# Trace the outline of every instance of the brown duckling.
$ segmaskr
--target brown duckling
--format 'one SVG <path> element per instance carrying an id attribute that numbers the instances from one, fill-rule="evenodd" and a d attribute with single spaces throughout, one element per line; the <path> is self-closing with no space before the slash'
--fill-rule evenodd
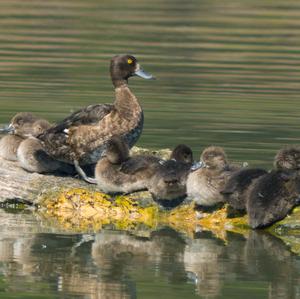
<path id="1" fill-rule="evenodd" d="M 249 190 L 247 201 L 247 210 L 249 218 L 249 223 L 252 228 L 260 228 L 268 226 L 277 221 L 282 219 L 291 211 L 293 207 L 299 204 L 300 194 L 300 147 L 296 146 L 290 146 L 280 150 L 275 157 L 274 161 L 274 165 L 276 169 L 258 178 L 258 179 Z"/>
<path id="2" fill-rule="evenodd" d="M 203 151 L 200 160 L 204 163 L 204 167 L 202 167 L 196 170 L 191 172 L 188 176 L 187 181 L 187 191 L 188 197 L 195 201 L 198 205 L 205 206 L 212 206 L 218 203 L 223 201 L 223 196 L 219 193 L 223 189 L 233 170 L 233 169 L 228 163 L 226 155 L 224 151 L 221 147 L 214 146 L 210 146 Z"/>
<path id="3" fill-rule="evenodd" d="M 148 183 L 147 188 L 152 195 L 153 199 L 162 206 L 166 208 L 172 208 L 182 203 L 186 196 L 186 181 L 189 173 L 193 164 L 193 154 L 191 149 L 187 146 L 183 144 L 178 145 L 172 152 L 170 160 L 162 161 L 156 171 L 156 173 L 153 177 Z"/>
<path id="4" fill-rule="evenodd" d="M 97 184 L 101 190 L 107 193 L 128 193 L 136 191 L 145 190 L 149 179 L 154 175 L 155 169 L 159 167 L 162 160 L 158 157 L 147 155 L 138 155 L 133 157 L 129 157 L 129 148 L 126 142 L 124 142 L 122 138 L 118 136 L 115 136 L 107 142 L 104 157 L 98 161 L 95 170 L 95 179 L 91 178 L 88 178 L 79 166 L 80 165 L 75 164 L 76 169 L 83 179 L 92 184 Z"/>
<path id="5" fill-rule="evenodd" d="M 244 168 L 236 171 L 232 174 L 222 190 L 220 192 L 224 197 L 224 202 L 228 203 L 232 208 L 239 211 L 244 212 L 246 211 L 246 204 L 247 192 L 250 187 L 258 178 L 267 173 L 267 171 L 263 169 L 259 168 Z"/>
<path id="6" fill-rule="evenodd" d="M 11 134 L 10 134 L 1 138 L 0 143 L 0 157 L 4 158 L 4 159 L 12 161 L 16 161 L 17 159 L 17 150 L 20 144 L 20 143 L 25 139 L 17 135 Z"/>
<path id="7" fill-rule="evenodd" d="M 129 193 L 137 191 L 149 189 L 153 196 L 156 200 L 165 199 L 174 199 L 186 193 L 183 175 L 187 172 L 185 163 L 179 164 L 173 159 L 181 159 L 184 161 L 188 159 L 186 152 L 182 145 L 175 148 L 171 155 L 172 159 L 166 161 L 154 156 L 148 155 L 140 155 L 129 157 L 129 150 L 127 144 L 119 137 L 113 137 L 107 144 L 105 155 L 97 164 L 95 170 L 95 179 L 87 177 L 80 167 L 76 165 L 78 173 L 89 183 L 98 184 L 101 190 L 108 193 Z M 189 168 L 192 163 L 192 157 Z"/>
<path id="8" fill-rule="evenodd" d="M 1 138 L 0 143 L 0 157 L 1 157 L 7 160 L 13 161 L 17 161 L 17 150 L 20 144 L 28 135 L 33 133 L 32 130 L 32 125 L 38 118 L 31 113 L 27 112 L 22 112 L 16 114 L 11 120 L 9 126 L 0 129 L 0 133 L 10 133 Z"/>
<path id="9" fill-rule="evenodd" d="M 44 150 L 40 140 L 35 137 L 39 135 L 51 126 L 49 122 L 45 120 L 41 119 L 35 121 L 32 125 L 32 132 L 31 136 L 22 141 L 19 146 L 17 150 L 17 158 L 21 167 L 26 170 L 30 172 L 44 173 L 49 172 L 59 171 L 67 173 L 74 173 L 74 169 L 71 165 L 55 160 L 47 154 Z"/>
<path id="10" fill-rule="evenodd" d="M 110 71 L 112 82 L 115 88 L 115 100 L 113 104 L 100 104 L 88 106 L 72 114 L 56 125 L 39 136 L 43 143 L 45 150 L 54 158 L 74 165 L 77 160 L 79 165 L 84 165 L 97 163 L 106 147 L 106 144 L 111 137 L 117 135 L 121 136 L 130 148 L 136 143 L 143 129 L 143 111 L 137 99 L 128 86 L 128 79 L 133 76 L 138 76 L 147 79 L 153 79 L 153 76 L 144 72 L 141 68 L 136 58 L 130 55 L 117 55 L 111 59 Z"/>

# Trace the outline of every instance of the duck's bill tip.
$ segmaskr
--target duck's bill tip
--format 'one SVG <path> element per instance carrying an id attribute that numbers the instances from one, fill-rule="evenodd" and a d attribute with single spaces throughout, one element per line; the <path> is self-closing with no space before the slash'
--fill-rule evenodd
<path id="1" fill-rule="evenodd" d="M 11 125 L 7 125 L 1 128 L 0 129 L 0 133 L 2 134 L 13 133 L 14 131 L 14 127 L 10 124 Z"/>
<path id="2" fill-rule="evenodd" d="M 144 79 L 150 80 L 154 80 L 156 79 L 153 75 L 148 73 L 141 69 L 138 70 L 134 72 L 136 73 L 134 73 L 135 75 Z"/>
<path id="3" fill-rule="evenodd" d="M 192 166 L 191 167 L 191 171 L 194 171 L 200 168 L 201 168 L 205 167 L 205 163 L 202 161 L 197 161 L 199 162 L 194 162 Z"/>

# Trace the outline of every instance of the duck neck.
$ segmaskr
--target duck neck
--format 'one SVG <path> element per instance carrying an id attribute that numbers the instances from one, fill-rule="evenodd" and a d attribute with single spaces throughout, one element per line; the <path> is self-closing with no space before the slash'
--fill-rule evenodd
<path id="1" fill-rule="evenodd" d="M 123 84 L 115 88 L 115 100 L 114 105 L 119 114 L 122 114 L 122 118 L 123 117 L 130 120 L 131 119 L 136 117 L 140 117 L 140 115 L 142 111 L 142 109 L 137 99 L 133 93 L 132 93 L 127 84 Z"/>

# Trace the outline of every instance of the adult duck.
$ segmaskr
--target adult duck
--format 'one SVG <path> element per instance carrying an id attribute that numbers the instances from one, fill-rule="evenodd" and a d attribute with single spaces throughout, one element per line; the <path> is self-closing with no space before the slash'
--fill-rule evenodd
<path id="1" fill-rule="evenodd" d="M 128 79 L 133 76 L 138 76 L 145 79 L 153 79 L 153 76 L 144 72 L 141 68 L 136 58 L 130 55 L 117 55 L 111 59 L 110 71 L 112 82 L 115 88 L 115 100 L 113 104 L 101 104 L 91 105 L 73 113 L 62 121 L 39 136 L 44 148 L 49 155 L 58 160 L 73 164 L 77 164 L 84 165 L 96 163 L 104 150 L 109 139 L 115 135 L 120 135 L 130 148 L 136 143 L 143 129 L 143 111 L 137 99 L 128 86 Z"/>

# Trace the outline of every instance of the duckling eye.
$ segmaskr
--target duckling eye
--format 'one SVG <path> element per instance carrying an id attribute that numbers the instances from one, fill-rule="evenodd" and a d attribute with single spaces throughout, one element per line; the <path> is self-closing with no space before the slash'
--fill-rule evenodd
<path id="1" fill-rule="evenodd" d="M 129 65 L 133 63 L 133 61 L 130 57 L 129 59 L 128 57 L 127 62 Z"/>

